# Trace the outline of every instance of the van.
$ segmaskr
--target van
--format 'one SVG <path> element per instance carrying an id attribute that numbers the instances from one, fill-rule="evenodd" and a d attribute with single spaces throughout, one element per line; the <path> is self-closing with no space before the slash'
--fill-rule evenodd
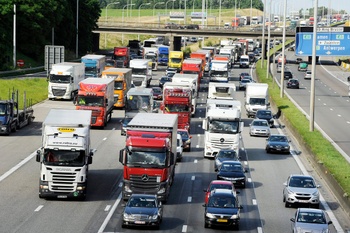
<path id="1" fill-rule="evenodd" d="M 224 29 L 230 29 L 231 27 L 230 23 L 225 23 L 224 25 Z"/>
<path id="2" fill-rule="evenodd" d="M 249 64 L 250 64 L 249 60 L 249 56 L 247 55 L 243 55 L 240 57 L 239 66 L 240 68 L 244 67 L 248 67 L 249 69 Z"/>

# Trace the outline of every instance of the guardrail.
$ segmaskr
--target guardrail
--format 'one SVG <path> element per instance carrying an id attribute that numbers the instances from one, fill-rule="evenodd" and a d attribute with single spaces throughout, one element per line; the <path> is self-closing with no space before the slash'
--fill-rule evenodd
<path id="1" fill-rule="evenodd" d="M 7 71 L 0 71 L 0 78 L 5 78 L 11 76 L 21 75 L 35 72 L 39 72 L 44 70 L 44 66 L 41 66 L 37 67 L 33 67 L 22 69 L 13 70 Z"/>

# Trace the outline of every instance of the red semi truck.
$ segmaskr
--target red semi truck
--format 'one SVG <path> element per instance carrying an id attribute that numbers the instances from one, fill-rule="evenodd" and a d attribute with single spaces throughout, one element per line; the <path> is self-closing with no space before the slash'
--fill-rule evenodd
<path id="1" fill-rule="evenodd" d="M 114 107 L 115 102 L 114 95 L 114 82 L 115 82 L 113 78 L 87 78 L 79 83 L 79 89 L 77 98 L 75 103 L 77 110 L 92 110 L 91 126 L 94 126 L 104 128 L 107 124 L 107 122 L 111 119 L 112 111 Z"/>
<path id="2" fill-rule="evenodd" d="M 182 71 L 179 73 L 186 74 L 194 74 L 198 75 L 198 83 L 200 83 L 200 81 L 203 76 L 203 71 L 202 66 L 203 60 L 198 58 L 189 58 L 184 60 L 182 66 Z"/>
<path id="3" fill-rule="evenodd" d="M 155 113 L 138 113 L 128 124 L 126 130 L 126 147 L 120 151 L 119 160 L 124 165 L 123 178 L 123 183 L 122 196 L 125 201 L 133 194 L 154 194 L 162 201 L 167 201 L 171 186 L 174 180 L 176 159 L 177 135 L 177 115 L 171 114 L 166 115 Z"/>
<path id="4" fill-rule="evenodd" d="M 165 114 L 174 114 L 178 115 L 178 128 L 183 129 L 190 130 L 190 124 L 192 109 L 193 109 L 192 102 L 192 89 L 190 86 L 186 86 L 178 83 L 168 82 L 163 85 L 163 99 L 160 107 L 161 111 Z"/>
<path id="5" fill-rule="evenodd" d="M 114 47 L 114 59 L 116 62 L 116 67 L 119 68 L 129 68 L 130 58 L 130 48 L 128 47 Z"/>

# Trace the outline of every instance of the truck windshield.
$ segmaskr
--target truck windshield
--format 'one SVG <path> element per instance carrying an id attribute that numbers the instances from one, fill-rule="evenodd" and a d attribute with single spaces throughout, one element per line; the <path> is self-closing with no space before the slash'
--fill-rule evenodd
<path id="1" fill-rule="evenodd" d="M 115 59 L 117 61 L 125 61 L 126 59 L 126 57 L 124 56 L 116 56 Z"/>
<path id="2" fill-rule="evenodd" d="M 96 106 L 103 107 L 104 105 L 104 101 L 103 97 L 91 96 L 78 96 L 77 100 L 77 104 L 80 106 Z"/>
<path id="3" fill-rule="evenodd" d="M 194 74 L 198 75 L 199 71 L 182 71 L 183 74 Z"/>
<path id="4" fill-rule="evenodd" d="M 147 75 L 147 69 L 145 68 L 132 68 L 132 74 L 135 75 Z"/>
<path id="5" fill-rule="evenodd" d="M 53 83 L 70 83 L 71 79 L 71 76 L 69 75 L 50 75 L 50 82 Z"/>
<path id="6" fill-rule="evenodd" d="M 105 66 L 111 67 L 115 67 L 115 61 L 113 60 L 106 60 Z"/>
<path id="7" fill-rule="evenodd" d="M 187 112 L 189 111 L 189 107 L 188 105 L 180 104 L 166 104 L 165 106 L 165 110 L 168 112 Z"/>
<path id="8" fill-rule="evenodd" d="M 236 134 L 238 133 L 239 121 L 231 121 L 217 120 L 213 120 L 209 122 L 209 133 L 214 133 L 231 134 Z"/>
<path id="9" fill-rule="evenodd" d="M 249 103 L 251 105 L 265 105 L 265 99 L 263 98 L 250 98 Z"/>
<path id="10" fill-rule="evenodd" d="M 128 153 L 127 160 L 127 165 L 130 166 L 141 166 L 160 167 L 164 167 L 166 164 L 167 152 L 163 149 L 154 149 L 138 148 L 133 147 L 132 152 L 133 153 Z"/>
<path id="11" fill-rule="evenodd" d="M 43 163 L 47 165 L 62 166 L 82 166 L 84 165 L 85 153 L 84 151 L 77 151 L 63 150 L 59 150 L 45 149 L 44 152 Z"/>
<path id="12" fill-rule="evenodd" d="M 174 63 L 181 63 L 182 59 L 180 58 L 171 58 L 171 62 Z"/>
<path id="13" fill-rule="evenodd" d="M 123 88 L 123 81 L 115 81 L 114 86 L 114 90 L 122 90 Z"/>
<path id="14" fill-rule="evenodd" d="M 6 104 L 0 104 L 0 115 L 2 116 L 6 114 L 7 106 Z"/>
<path id="15" fill-rule="evenodd" d="M 93 67 L 85 67 L 85 75 L 88 76 L 97 76 L 97 71 L 95 66 Z"/>
<path id="16" fill-rule="evenodd" d="M 151 112 L 150 96 L 144 96 L 138 95 L 140 96 L 129 96 L 127 99 L 126 110 L 129 111 L 147 112 Z"/>
<path id="17" fill-rule="evenodd" d="M 159 56 L 158 54 L 159 58 L 168 58 L 168 54 L 159 54 Z"/>
<path id="18" fill-rule="evenodd" d="M 228 72 L 226 71 L 215 71 L 215 70 L 211 72 L 211 76 L 228 77 L 226 76 L 228 76 Z"/>

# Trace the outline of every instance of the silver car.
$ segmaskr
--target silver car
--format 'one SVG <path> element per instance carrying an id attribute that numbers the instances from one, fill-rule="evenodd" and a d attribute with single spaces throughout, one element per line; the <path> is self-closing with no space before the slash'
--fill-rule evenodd
<path id="1" fill-rule="evenodd" d="M 306 204 L 314 208 L 319 208 L 320 199 L 319 198 L 319 193 L 318 189 L 320 186 L 316 184 L 314 179 L 312 176 L 304 175 L 293 174 L 288 177 L 287 182 L 284 183 L 285 187 L 283 191 L 283 202 L 285 202 L 285 207 L 289 207 L 292 204 Z"/>
<path id="2" fill-rule="evenodd" d="M 308 208 L 298 208 L 295 214 L 294 218 L 290 219 L 292 223 L 291 225 L 292 231 L 294 233 L 304 232 L 321 233 L 326 233 L 330 232 L 329 225 L 332 224 L 332 221 L 329 221 L 327 216 L 324 210 Z"/>
<path id="3" fill-rule="evenodd" d="M 250 125 L 250 129 L 249 132 L 250 136 L 264 136 L 269 137 L 270 135 L 270 127 L 268 121 L 264 119 L 254 119 Z"/>

